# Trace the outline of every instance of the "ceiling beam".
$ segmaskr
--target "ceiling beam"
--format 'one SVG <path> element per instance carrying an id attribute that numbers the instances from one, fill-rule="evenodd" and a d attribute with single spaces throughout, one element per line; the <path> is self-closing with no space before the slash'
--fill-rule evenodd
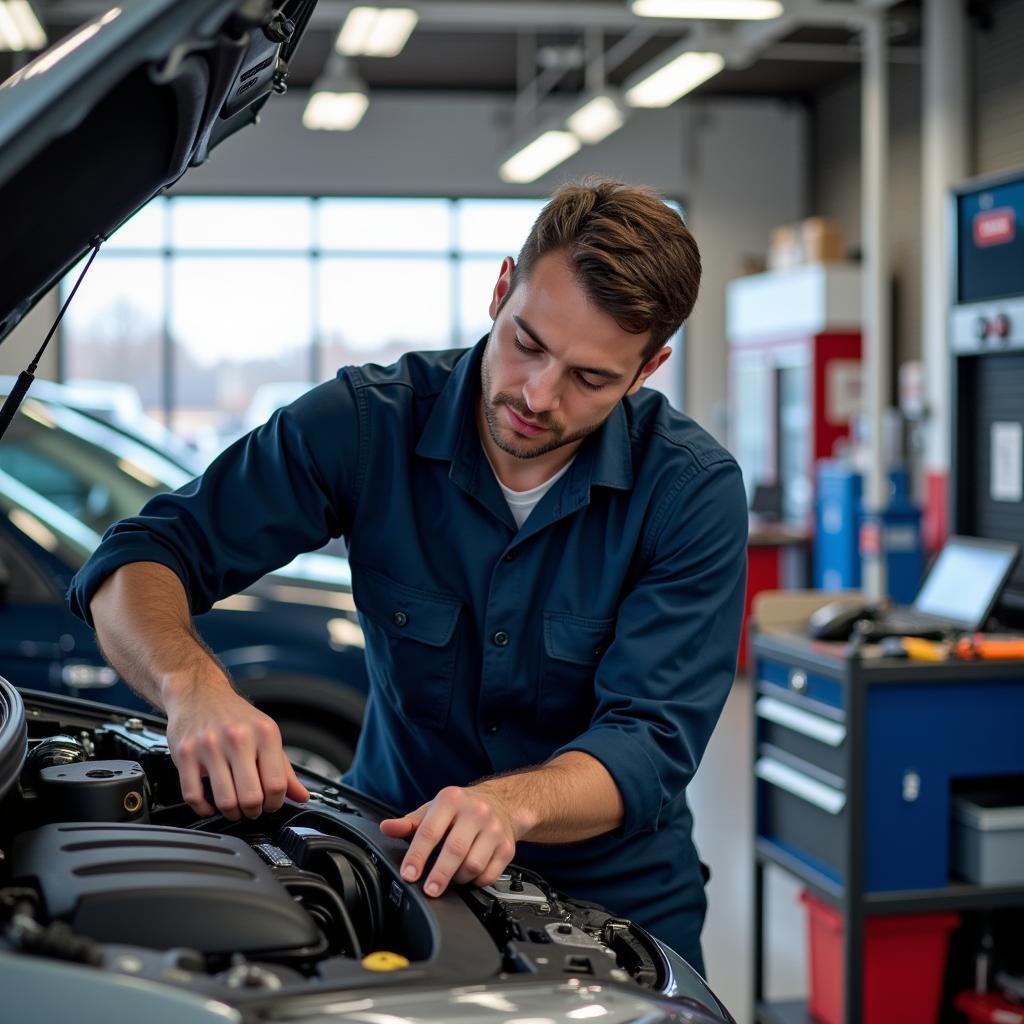
<path id="1" fill-rule="evenodd" d="M 810 24 L 860 26 L 871 11 L 892 6 L 898 0 L 785 0 L 786 12 L 779 18 L 768 21 L 729 24 L 680 19 L 638 17 L 633 14 L 625 0 L 596 0 L 567 4 L 528 0 L 401 0 L 419 12 L 418 31 L 521 32 L 525 29 L 545 31 L 577 31 L 592 28 L 624 32 L 642 26 L 653 32 L 679 34 L 690 27 L 738 37 L 737 42 L 745 48 L 759 38 L 776 39 L 797 27 Z M 52 0 L 37 5 L 45 20 L 55 24 L 79 25 L 109 8 L 113 0 Z M 312 28 L 333 30 L 340 27 L 351 8 L 358 5 L 357 0 L 319 0 L 309 23 Z"/>
<path id="2" fill-rule="evenodd" d="M 632 13 L 625 0 L 592 0 L 586 3 L 555 3 L 532 0 L 469 0 L 460 3 L 456 0 L 409 0 L 409 5 L 419 12 L 417 30 L 519 32 L 526 28 L 554 31 L 600 28 L 612 31 L 627 31 L 641 24 L 678 33 L 682 23 L 677 19 L 655 19 L 640 17 Z M 322 27 L 341 24 L 350 9 L 358 4 L 349 0 L 320 0 L 313 14 L 312 25 Z"/>
<path id="3" fill-rule="evenodd" d="M 548 31 L 576 31 L 588 27 L 624 32 L 641 25 L 677 33 L 686 24 L 678 19 L 647 18 L 634 15 L 624 0 L 591 0 L 585 3 L 567 4 L 527 0 L 402 0 L 402 5 L 415 8 L 419 14 L 418 31 L 521 32 L 525 29 Z M 79 25 L 108 10 L 114 0 L 53 0 L 47 3 L 38 3 L 38 8 L 45 21 L 55 24 Z M 309 22 L 311 28 L 332 30 L 340 27 L 351 8 L 360 4 L 354 0 L 319 0 Z M 378 0 L 361 0 L 372 5 Z"/>
<path id="4" fill-rule="evenodd" d="M 759 59 L 766 60 L 793 61 L 806 61 L 822 63 L 861 63 L 864 58 L 863 47 L 856 41 L 849 45 L 837 44 L 793 43 L 777 43 L 762 51 Z M 913 46 L 889 47 L 888 59 L 891 64 L 920 64 L 922 60 L 922 52 L 920 47 Z"/>

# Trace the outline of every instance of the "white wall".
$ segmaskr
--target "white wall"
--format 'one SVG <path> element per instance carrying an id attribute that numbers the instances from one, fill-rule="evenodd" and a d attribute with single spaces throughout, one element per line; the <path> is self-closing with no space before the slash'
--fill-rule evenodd
<path id="1" fill-rule="evenodd" d="M 691 225 L 702 248 L 704 273 L 701 295 L 692 318 L 687 344 L 687 410 L 719 438 L 725 440 L 727 428 L 726 411 L 727 348 L 725 324 L 725 286 L 739 272 L 743 255 L 765 253 L 772 227 L 799 219 L 806 213 L 806 116 L 801 108 L 776 102 L 750 101 L 746 102 L 708 102 L 696 105 L 687 142 L 691 158 L 688 173 Z"/>
<path id="2" fill-rule="evenodd" d="M 897 294 L 894 364 L 921 356 L 921 203 L 921 67 L 913 65 L 891 65 L 889 243 Z M 991 30 L 971 25 L 970 118 L 971 132 L 970 175 L 986 174 L 1024 166 L 1024 62 L 1020 59 L 1024 25 L 1024 0 L 998 0 L 993 6 Z M 813 212 L 841 219 L 851 246 L 860 245 L 860 92 L 859 69 L 853 69 L 849 77 L 817 97 L 811 124 L 814 170 L 811 186 Z"/>
<path id="3" fill-rule="evenodd" d="M 888 240 L 892 271 L 896 284 L 893 333 L 894 369 L 900 362 L 920 357 L 921 313 L 920 283 L 921 279 L 921 67 L 916 65 L 890 65 L 889 198 Z M 811 189 L 813 213 L 841 221 L 849 251 L 859 250 L 861 243 L 860 75 L 858 68 L 846 79 L 822 94 L 817 100 L 813 124 L 813 180 Z"/>
<path id="4" fill-rule="evenodd" d="M 1024 63 L 1021 59 L 1024 36 L 1024 0 L 996 0 L 992 10 L 992 22 L 989 30 L 975 29 L 972 33 L 972 90 L 973 102 L 972 123 L 974 130 L 973 174 L 986 174 L 1024 166 Z"/>
<path id="5" fill-rule="evenodd" d="M 301 126 L 302 96 L 286 96 L 267 106 L 260 125 L 228 140 L 215 151 L 209 163 L 187 175 L 180 190 L 196 193 L 254 193 L 486 196 L 544 195 L 562 180 L 590 173 L 613 175 L 652 186 L 683 201 L 703 254 L 705 273 L 701 296 L 687 336 L 686 409 L 722 438 L 725 432 L 726 347 L 724 333 L 724 289 L 744 253 L 764 251 L 771 226 L 803 216 L 805 208 L 805 113 L 775 101 L 686 101 L 665 111 L 636 111 L 623 129 L 598 146 L 587 148 L 534 185 L 513 187 L 502 184 L 496 169 L 511 140 L 511 102 L 505 97 L 464 98 L 441 94 L 393 94 L 374 96 L 362 124 L 351 134 L 310 132 Z"/>

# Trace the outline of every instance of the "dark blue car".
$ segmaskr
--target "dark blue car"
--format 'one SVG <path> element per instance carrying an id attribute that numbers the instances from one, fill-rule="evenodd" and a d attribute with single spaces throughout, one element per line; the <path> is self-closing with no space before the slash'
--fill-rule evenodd
<path id="1" fill-rule="evenodd" d="M 147 707 L 103 661 L 91 631 L 67 611 L 63 596 L 69 581 L 113 520 L 136 513 L 150 495 L 182 485 L 190 474 L 145 445 L 50 398 L 30 397 L 22 406 L 0 448 L 0 674 L 25 686 L 100 700 L 138 710 Z M 347 561 L 336 556 L 308 554 L 196 619 L 197 628 L 245 695 L 278 721 L 291 759 L 323 774 L 337 775 L 350 761 L 359 729 L 367 685 L 361 634 L 348 584 Z"/>

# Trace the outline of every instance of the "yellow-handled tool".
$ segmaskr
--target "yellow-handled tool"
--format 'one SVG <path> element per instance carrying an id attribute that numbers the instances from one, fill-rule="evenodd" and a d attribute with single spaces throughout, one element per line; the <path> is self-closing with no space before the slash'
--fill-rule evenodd
<path id="1" fill-rule="evenodd" d="M 939 662 L 947 660 L 951 653 L 951 645 L 946 642 L 932 641 L 917 637 L 903 637 L 900 642 L 908 658 L 918 661 Z"/>

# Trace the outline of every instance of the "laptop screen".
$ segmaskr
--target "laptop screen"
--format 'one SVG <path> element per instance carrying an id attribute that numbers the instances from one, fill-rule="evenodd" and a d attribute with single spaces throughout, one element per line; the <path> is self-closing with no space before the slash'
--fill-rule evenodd
<path id="1" fill-rule="evenodd" d="M 951 537 L 947 541 L 922 586 L 914 603 L 914 610 L 954 620 L 969 629 L 976 629 L 982 626 L 1011 570 L 1018 554 L 1016 546 L 1011 544 L 982 545 L 967 539 Z"/>

